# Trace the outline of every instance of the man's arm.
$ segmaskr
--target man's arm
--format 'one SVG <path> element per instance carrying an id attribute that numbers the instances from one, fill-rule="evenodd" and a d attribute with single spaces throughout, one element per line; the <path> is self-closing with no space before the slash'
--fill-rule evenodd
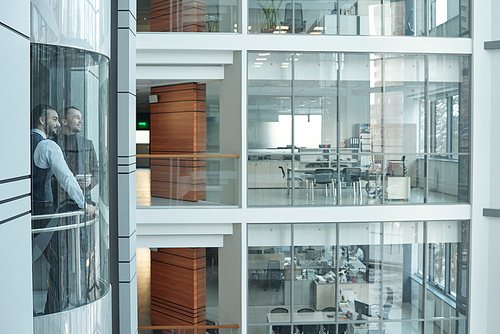
<path id="1" fill-rule="evenodd" d="M 34 162 L 37 167 L 45 169 L 49 167 L 61 186 L 82 210 L 85 206 L 83 193 L 79 186 L 77 181 L 67 165 L 60 147 L 52 140 L 44 140 L 39 143 L 34 153 Z"/>
<path id="2" fill-rule="evenodd" d="M 91 188 L 93 188 L 98 184 L 99 180 L 99 168 L 97 156 L 94 147 L 92 140 L 88 140 L 90 147 L 91 152 L 90 153 L 90 160 L 92 177 L 91 184 Z"/>

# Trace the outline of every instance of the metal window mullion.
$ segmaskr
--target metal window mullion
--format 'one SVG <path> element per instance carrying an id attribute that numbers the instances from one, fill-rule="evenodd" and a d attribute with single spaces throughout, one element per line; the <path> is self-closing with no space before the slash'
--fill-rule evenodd
<path id="1" fill-rule="evenodd" d="M 385 58 L 383 54 L 381 56 L 381 74 L 382 84 L 381 95 L 380 116 L 381 120 L 380 122 L 381 130 L 382 148 L 381 152 L 385 153 L 385 132 L 384 113 L 385 83 Z M 385 204 L 386 191 L 385 182 L 385 173 L 386 155 L 384 154 L 382 158 L 383 159 L 382 164 L 382 204 Z"/>
<path id="2" fill-rule="evenodd" d="M 294 99 L 295 94 L 294 89 L 294 83 L 295 79 L 294 72 L 294 53 L 290 53 L 291 69 L 291 125 L 292 129 L 291 130 L 291 171 L 292 169 L 290 184 L 291 190 L 290 194 L 291 198 L 291 206 L 294 206 L 295 190 L 295 170 L 294 166 L 295 158 L 295 139 L 294 141 L 295 135 L 295 130 L 294 107 L 295 106 Z"/>
<path id="3" fill-rule="evenodd" d="M 341 206 L 341 198 L 342 194 L 341 190 L 342 184 L 340 174 L 340 80 L 341 76 L 340 65 L 340 54 L 335 52 L 337 71 L 337 96 L 336 101 L 337 99 L 336 122 L 336 142 L 337 150 L 336 154 L 337 176 L 337 189 L 336 204 Z M 338 8 L 337 15 L 339 15 L 340 7 Z M 337 21 L 339 23 L 339 16 Z M 338 278 L 338 272 L 337 275 Z"/>
<path id="4" fill-rule="evenodd" d="M 339 233 L 340 235 L 340 228 L 339 223 L 335 223 L 336 225 L 336 235 L 335 256 L 335 269 L 334 267 L 336 277 L 339 278 L 339 271 L 340 251 L 339 253 L 340 238 Z M 336 289 L 336 293 L 335 297 L 336 303 L 336 305 L 338 309 L 339 301 L 339 294 L 340 290 L 339 285 L 339 279 L 335 279 L 336 284 L 335 289 Z M 336 312 L 335 318 L 337 330 L 338 333 L 338 312 Z"/>
<path id="5" fill-rule="evenodd" d="M 291 26 L 292 30 L 292 34 L 295 34 L 296 29 L 295 28 L 295 0 L 292 0 L 292 28 Z M 292 67 L 293 69 L 293 66 Z"/>
<path id="6" fill-rule="evenodd" d="M 382 23 L 381 35 L 384 36 L 385 36 L 385 0 L 382 0 L 382 11 L 381 16 L 382 20 L 381 24 Z"/>
<path id="7" fill-rule="evenodd" d="M 429 17 L 430 17 L 429 13 L 429 9 L 430 3 L 429 5 L 429 0 L 424 0 L 424 28 L 425 32 L 424 36 L 429 36 Z"/>
<path id="8" fill-rule="evenodd" d="M 294 262 L 295 256 L 294 235 L 294 224 L 290 224 L 291 234 L 291 261 L 290 289 L 290 324 L 292 332 L 293 332 L 294 314 L 294 285 L 295 275 L 294 268 L 295 264 Z"/>
<path id="9" fill-rule="evenodd" d="M 453 126 L 452 128 L 453 120 L 453 96 L 451 96 L 446 98 L 447 104 L 447 151 L 447 155 L 450 159 L 451 158 L 453 150 L 452 144 L 453 142 Z"/>
<path id="10" fill-rule="evenodd" d="M 445 282 L 444 286 L 445 294 L 450 295 L 451 289 L 451 243 L 447 243 L 446 245 L 445 252 Z"/>
<path id="11" fill-rule="evenodd" d="M 382 328 L 382 323 L 384 311 L 383 306 L 382 299 L 383 301 L 384 281 L 384 223 L 380 223 L 380 248 L 381 252 L 380 256 L 381 262 L 380 271 L 381 269 L 380 278 L 380 284 L 379 305 L 379 315 L 380 313 L 379 320 L 379 328 Z"/>
<path id="12" fill-rule="evenodd" d="M 424 223 L 423 230 L 424 236 L 423 244 L 424 242 L 423 253 L 423 260 L 423 294 L 422 299 L 423 297 L 422 304 L 423 302 L 422 309 L 422 315 L 424 320 L 426 319 L 426 305 L 427 283 L 428 279 L 427 277 L 428 273 L 429 259 L 428 238 L 428 222 L 424 220 L 423 225 Z M 425 323 L 424 321 L 424 326 L 422 328 L 422 334 L 425 334 Z"/>
<path id="13" fill-rule="evenodd" d="M 424 176 L 425 180 L 424 187 L 424 203 L 428 203 L 429 187 L 429 180 L 428 175 L 430 144 L 430 116 L 429 85 L 429 75 L 428 56 L 424 55 L 424 115 L 425 122 L 424 131 L 425 135 L 424 154 Z"/>

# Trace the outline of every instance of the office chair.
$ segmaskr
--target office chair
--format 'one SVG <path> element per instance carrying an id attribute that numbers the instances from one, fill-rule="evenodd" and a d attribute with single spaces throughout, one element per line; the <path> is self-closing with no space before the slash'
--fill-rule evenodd
<path id="1" fill-rule="evenodd" d="M 293 183 L 291 177 L 287 177 L 283 167 L 282 166 L 278 166 L 282 173 L 282 177 L 286 180 L 287 188 L 287 195 L 289 195 L 290 191 L 291 183 Z M 299 189 L 302 190 L 302 183 L 304 181 L 300 178 L 295 176 L 294 181 L 299 183 Z"/>
<path id="2" fill-rule="evenodd" d="M 305 168 L 322 168 L 323 166 L 323 164 L 321 163 L 309 163 L 307 164 L 306 164 Z"/>
<path id="3" fill-rule="evenodd" d="M 387 297 L 385 302 L 383 306 L 382 305 L 383 311 L 382 315 L 380 311 L 376 311 L 375 313 L 378 317 L 383 319 L 385 320 L 389 319 L 389 313 L 392 307 L 393 303 L 393 291 L 388 286 L 387 289 Z M 375 304 L 371 306 L 379 307 L 377 306 L 379 305 Z"/>
<path id="4" fill-rule="evenodd" d="M 280 307 L 278 307 L 273 309 L 272 308 L 271 313 L 289 313 L 288 309 Z"/>
<path id="5" fill-rule="evenodd" d="M 316 334 L 320 333 L 320 325 L 299 325 L 297 327 L 300 333 L 305 334 Z M 297 313 L 314 313 L 315 311 L 313 309 L 309 308 L 302 308 L 297 311 Z"/>
<path id="6" fill-rule="evenodd" d="M 303 14 L 302 7 L 301 3 L 295 2 L 295 28 L 292 27 L 293 15 L 293 3 L 287 3 L 285 6 L 285 11 L 284 20 L 282 26 L 289 26 L 288 32 L 293 32 L 290 30 L 295 29 L 295 33 L 300 33 L 304 31 L 306 26 L 306 22 L 303 18 Z"/>
<path id="7" fill-rule="evenodd" d="M 328 186 L 330 183 L 332 192 L 332 196 L 335 202 L 336 195 L 336 191 L 335 186 L 336 175 L 333 169 L 316 169 L 313 174 L 308 175 L 306 178 L 306 184 L 308 185 L 312 182 L 311 193 L 312 202 L 314 202 L 314 189 L 316 184 L 321 184 L 325 185 L 326 196 L 328 196 Z"/>
<path id="8" fill-rule="evenodd" d="M 219 332 L 219 330 L 217 329 L 206 329 L 206 333 L 211 334 L 218 334 Z M 214 322 L 210 320 L 206 320 L 206 325 L 208 326 L 212 326 L 216 325 L 215 322 Z"/>
<path id="9" fill-rule="evenodd" d="M 283 273 L 280 266 L 280 261 L 276 260 L 270 260 L 269 262 L 268 260 L 267 273 L 267 285 L 264 290 L 266 291 L 266 290 L 272 286 L 273 286 L 276 290 L 277 291 L 283 287 L 284 279 Z"/>
<path id="10" fill-rule="evenodd" d="M 291 326 L 272 326 L 272 331 L 276 334 L 291 334 Z M 278 307 L 271 310 L 271 313 L 289 313 L 288 309 L 280 307 Z"/>
<path id="11" fill-rule="evenodd" d="M 347 167 L 342 170 L 342 177 L 343 181 L 347 184 L 352 184 L 353 186 L 354 198 L 354 204 L 356 204 L 357 195 L 359 192 L 360 202 L 361 205 L 362 201 L 362 196 L 360 178 L 361 180 L 361 169 L 359 168 Z"/>
<path id="12" fill-rule="evenodd" d="M 339 331 L 337 333 L 336 325 L 334 324 L 324 324 L 323 327 L 323 332 L 328 334 L 332 334 L 343 333 L 346 331 L 347 327 L 347 325 L 345 324 L 339 324 L 339 328 L 338 326 Z M 336 312 L 336 308 L 334 307 L 327 307 L 323 309 L 322 312 Z"/>

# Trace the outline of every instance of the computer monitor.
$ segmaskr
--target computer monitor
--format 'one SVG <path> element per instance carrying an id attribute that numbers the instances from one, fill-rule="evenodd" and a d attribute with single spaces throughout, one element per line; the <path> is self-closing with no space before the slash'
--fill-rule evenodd
<path id="1" fill-rule="evenodd" d="M 369 305 L 359 300 L 354 300 L 355 307 L 355 311 L 358 313 L 358 317 L 357 320 L 363 320 L 363 315 L 366 315 L 367 317 L 371 317 L 371 314 Z"/>

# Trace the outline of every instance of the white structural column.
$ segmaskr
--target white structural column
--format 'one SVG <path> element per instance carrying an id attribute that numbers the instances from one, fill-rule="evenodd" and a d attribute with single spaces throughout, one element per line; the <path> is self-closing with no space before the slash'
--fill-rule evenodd
<path id="1" fill-rule="evenodd" d="M 490 77 L 491 82 L 489 95 L 484 95 L 489 97 L 491 119 L 490 128 L 491 134 L 489 150 L 490 164 L 489 178 L 490 192 L 489 197 L 490 199 L 489 208 L 498 210 L 500 207 L 500 179 L 498 171 L 498 166 L 500 166 L 500 152 L 498 145 L 500 139 L 498 131 L 500 124 L 500 118 L 498 93 L 500 90 L 500 49 L 496 49 L 489 51 L 484 51 L 490 56 L 491 68 L 487 73 Z M 498 237 L 500 234 L 500 218 L 484 218 L 489 220 L 489 236 L 488 241 L 489 248 L 488 253 L 489 257 L 487 266 L 488 270 L 488 284 L 482 288 L 487 290 L 488 296 L 488 300 L 485 306 L 487 310 L 486 318 L 488 321 L 485 332 L 492 333 L 498 331 L 498 325 L 495 318 L 500 311 L 500 307 L 497 298 L 493 297 L 500 295 L 500 284 L 498 284 L 498 277 L 500 277 L 500 266 L 498 266 L 498 260 L 495 254 L 498 248 Z M 484 37 L 484 42 L 493 41 L 500 41 L 500 23 L 498 19 L 498 12 L 500 9 L 500 1 L 492 0 L 491 5 L 490 17 L 491 21 L 491 37 Z M 479 42 L 483 42 L 482 38 Z"/>
<path id="2" fill-rule="evenodd" d="M 498 277 L 490 278 L 487 282 L 484 273 L 488 274 L 493 271 L 498 271 L 498 260 L 496 254 L 498 242 L 498 234 L 491 233 L 490 228 L 494 227 L 494 220 L 482 216 L 483 208 L 490 208 L 490 173 L 497 174 L 498 166 L 492 165 L 491 145 L 498 145 L 494 140 L 494 135 L 489 131 L 493 113 L 498 111 L 492 109 L 492 102 L 489 97 L 499 95 L 491 90 L 492 71 L 491 73 L 491 52 L 484 50 L 484 42 L 491 40 L 491 18 L 484 14 L 492 12 L 492 4 L 498 0 L 483 0 L 472 2 L 472 28 L 473 45 L 472 68 L 472 91 L 471 104 L 472 108 L 471 129 L 472 156 L 471 171 L 471 187 L 470 192 L 472 209 L 471 216 L 471 250 L 470 254 L 469 329 L 469 333 L 493 333 L 498 331 L 498 324 L 494 317 L 498 314 L 499 308 L 492 299 L 496 299 L 490 288 L 498 285 Z M 493 154 L 498 155 L 498 150 Z M 489 234 L 492 239 L 487 238 Z M 498 133 L 497 129 L 493 130 Z"/>
<path id="3" fill-rule="evenodd" d="M 9 118 L 8 124 L 0 132 L 0 152 L 1 156 L 0 171 L 0 255 L 0 307 L 0 333 L 32 333 L 33 329 L 31 318 L 33 313 L 31 271 L 30 175 L 30 103 L 30 44 L 29 40 L 30 28 L 30 0 L 17 1 L 0 2 L 0 41 L 4 51 L 0 56 L 0 90 L 2 105 L 2 115 Z M 17 143 L 12 145 L 7 143 Z"/>
<path id="4" fill-rule="evenodd" d="M 117 144 L 118 166 L 118 234 L 119 280 L 119 331 L 114 331 L 121 333 L 138 333 L 137 308 L 136 242 L 136 151 L 135 147 L 136 97 L 136 0 L 119 0 L 118 5 L 118 26 L 117 41 L 118 45 L 117 62 L 117 89 L 118 93 L 117 106 Z"/>

